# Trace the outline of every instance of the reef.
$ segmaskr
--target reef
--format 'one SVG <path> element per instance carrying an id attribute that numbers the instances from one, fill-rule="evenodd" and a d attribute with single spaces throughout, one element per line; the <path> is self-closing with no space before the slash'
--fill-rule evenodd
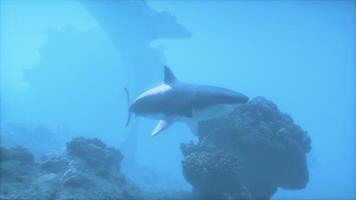
<path id="1" fill-rule="evenodd" d="M 306 155 L 311 149 L 311 141 L 306 131 L 296 124 L 288 114 L 281 112 L 275 104 L 261 97 L 257 97 L 245 104 L 236 107 L 232 113 L 226 116 L 206 121 L 200 123 L 197 132 L 198 142 L 182 144 L 181 149 L 183 154 L 182 167 L 185 178 L 193 187 L 193 192 L 185 191 L 143 191 L 128 180 L 121 172 L 121 167 L 123 156 L 119 150 L 104 144 L 101 140 L 78 137 L 73 139 L 66 143 L 64 151 L 47 154 L 41 159 L 36 159 L 33 153 L 22 147 L 0 147 L 0 199 L 56 199 L 60 200 L 69 199 L 162 199 L 226 199 L 270 199 L 275 192 L 280 188 L 296 190 L 306 188 L 309 178 Z"/>
<path id="2" fill-rule="evenodd" d="M 247 103 L 238 107 L 229 115 L 200 123 L 198 129 L 198 141 L 195 145 L 193 142 L 180 145 L 184 156 L 182 163 L 183 172 L 186 179 L 193 187 L 193 192 L 194 198 L 201 199 L 270 199 L 272 195 L 276 192 L 278 188 L 291 189 L 301 189 L 305 188 L 309 178 L 306 155 L 311 149 L 311 141 L 306 132 L 300 126 L 296 125 L 292 119 L 288 114 L 281 112 L 275 104 L 261 97 L 256 97 Z"/>
<path id="3" fill-rule="evenodd" d="M 97 139 L 75 138 L 66 144 L 66 152 L 59 154 L 48 154 L 40 161 L 35 161 L 34 157 L 29 151 L 22 147 L 0 148 L 0 199 L 74 199 L 141 199 L 141 193 L 134 185 L 127 181 L 120 171 L 120 165 L 123 157 L 119 150 L 111 147 L 107 147 L 104 143 Z"/>

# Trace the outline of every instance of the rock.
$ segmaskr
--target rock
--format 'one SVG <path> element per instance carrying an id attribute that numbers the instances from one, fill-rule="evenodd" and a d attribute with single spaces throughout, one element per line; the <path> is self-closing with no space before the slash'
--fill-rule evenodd
<path id="1" fill-rule="evenodd" d="M 38 177 L 38 178 L 33 181 L 29 188 L 26 188 L 23 192 L 19 194 L 19 199 L 47 199 L 52 200 L 57 199 L 59 191 L 61 187 L 59 176 L 53 173 L 48 173 L 50 174 L 45 174 Z"/>
<path id="2" fill-rule="evenodd" d="M 208 198 L 221 199 L 225 192 L 229 186 L 229 191 L 236 191 L 240 189 L 240 182 L 239 178 L 240 170 L 240 166 L 239 159 L 233 155 L 229 155 L 219 150 L 212 150 L 208 151 L 203 148 L 200 150 L 190 154 L 182 161 L 183 172 L 188 182 L 195 186 L 195 193 L 201 193 L 204 198 Z"/>
<path id="3" fill-rule="evenodd" d="M 83 188 L 91 186 L 94 186 L 95 184 L 87 175 L 79 171 L 74 168 L 69 168 L 71 169 L 66 170 L 62 177 L 62 181 L 64 185 L 65 186 L 77 188 L 83 187 Z"/>
<path id="4" fill-rule="evenodd" d="M 21 147 L 17 147 L 7 148 L 0 147 L 0 161 L 1 163 L 0 168 L 1 180 L 12 179 L 19 181 L 19 182 L 26 181 L 26 179 L 31 179 L 31 177 L 35 171 L 34 172 L 35 165 L 33 155 L 27 150 Z"/>
<path id="5" fill-rule="evenodd" d="M 120 151 L 110 147 L 106 147 L 106 145 L 97 139 L 74 138 L 73 140 L 67 143 L 67 150 L 69 155 L 75 159 L 82 161 L 82 164 L 91 166 L 90 169 L 98 176 L 109 179 L 114 176 L 115 177 L 120 176 L 120 167 L 123 157 Z"/>
<path id="6" fill-rule="evenodd" d="M 202 198 L 213 195 L 221 199 L 242 198 L 250 198 L 269 199 L 276 191 L 278 187 L 288 189 L 301 189 L 305 187 L 309 178 L 306 160 L 306 155 L 311 149 L 310 145 L 311 141 L 306 132 L 293 122 L 292 118 L 288 115 L 279 111 L 278 107 L 273 103 L 261 97 L 257 97 L 249 102 L 236 108 L 230 115 L 199 123 L 198 135 L 199 141 L 196 145 L 192 143 L 182 145 L 181 147 L 184 157 L 182 164 L 184 174 L 187 181 L 191 183 L 197 196 Z"/>
<path id="7" fill-rule="evenodd" d="M 109 166 L 120 167 L 121 161 L 123 158 L 122 154 L 117 150 L 113 148 L 106 147 L 106 145 L 97 139 L 87 139 L 78 137 L 80 138 L 75 138 L 71 141 L 67 143 L 67 148 L 68 154 L 72 156 L 80 159 L 92 165 L 105 166 Z"/>
<path id="8" fill-rule="evenodd" d="M 35 178 L 35 177 L 39 175 L 39 171 L 34 161 L 33 155 L 26 149 L 21 147 L 14 147 L 8 148 L 0 147 L 0 199 L 14 199 L 18 197 L 19 191 L 25 190 L 31 183 Z"/>
<path id="9" fill-rule="evenodd" d="M 22 147 L 18 146 L 17 147 L 7 148 L 0 147 L 0 161 L 15 161 L 19 162 L 24 165 L 33 165 L 34 163 L 34 158 L 32 154 L 26 149 Z"/>
<path id="10" fill-rule="evenodd" d="M 126 181 L 120 170 L 120 164 L 123 157 L 119 150 L 107 146 L 98 139 L 75 138 L 66 144 L 68 148 L 66 153 L 45 156 L 43 160 L 39 162 L 35 162 L 31 153 L 22 148 L 1 148 L 1 164 L 1 186 L 0 199 L 37 199 L 41 200 L 54 199 L 58 200 L 77 199 L 142 199 L 140 191 L 133 185 Z"/>
<path id="11" fill-rule="evenodd" d="M 48 173 L 56 173 L 63 172 L 63 171 L 66 167 L 69 164 L 70 160 L 68 157 L 60 155 L 55 155 L 49 154 L 45 156 L 43 160 L 40 164 L 42 170 Z"/>

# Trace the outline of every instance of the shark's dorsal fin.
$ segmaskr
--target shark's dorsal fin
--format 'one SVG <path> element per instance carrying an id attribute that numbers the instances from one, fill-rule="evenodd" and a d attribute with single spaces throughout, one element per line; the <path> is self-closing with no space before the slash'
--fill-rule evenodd
<path id="1" fill-rule="evenodd" d="M 177 80 L 177 78 L 176 77 L 168 66 L 164 66 L 164 83 L 170 85 L 174 84 Z"/>
<path id="2" fill-rule="evenodd" d="M 166 119 L 164 120 L 160 120 L 158 124 L 156 126 L 152 133 L 152 136 L 154 136 L 161 132 L 162 131 L 170 126 L 173 122 L 173 120 L 171 119 Z"/>

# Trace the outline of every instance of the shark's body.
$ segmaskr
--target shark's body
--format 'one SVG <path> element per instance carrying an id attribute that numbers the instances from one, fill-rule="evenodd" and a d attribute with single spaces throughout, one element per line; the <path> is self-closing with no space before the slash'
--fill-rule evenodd
<path id="1" fill-rule="evenodd" d="M 143 93 L 136 98 L 129 107 L 129 114 L 134 113 L 137 115 L 161 120 L 151 134 L 155 135 L 168 127 L 173 123 L 179 121 L 187 122 L 194 132 L 196 131 L 197 123 L 226 114 L 232 111 L 232 105 L 237 104 L 242 104 L 248 102 L 248 97 L 240 93 L 227 89 L 218 87 L 203 85 L 190 84 L 179 81 L 168 67 L 164 66 L 164 82 L 163 84 L 148 90 Z M 128 123 L 129 123 L 130 117 L 129 115 Z"/>

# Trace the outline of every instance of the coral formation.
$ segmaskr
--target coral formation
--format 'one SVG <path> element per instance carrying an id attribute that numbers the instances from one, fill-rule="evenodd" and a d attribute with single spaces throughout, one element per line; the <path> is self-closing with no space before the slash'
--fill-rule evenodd
<path id="1" fill-rule="evenodd" d="M 269 101 L 261 97 L 257 97 L 249 102 L 236 108 L 230 115 L 199 123 L 198 136 L 199 140 L 197 144 L 182 144 L 181 148 L 184 156 L 182 163 L 183 170 L 186 180 L 193 185 L 193 194 L 198 198 L 239 199 L 269 199 L 276 191 L 278 187 L 288 189 L 301 189 L 305 187 L 309 178 L 306 160 L 306 155 L 311 149 L 310 145 L 311 141 L 306 132 L 293 122 L 290 116 L 284 113 L 280 112 L 276 105 Z"/>
<path id="2" fill-rule="evenodd" d="M 1 182 L 0 199 L 135 199 L 140 198 L 140 192 L 131 184 L 127 181 L 120 171 L 120 165 L 123 157 L 118 150 L 107 146 L 98 139 L 75 138 L 67 144 L 67 153 L 56 155 L 46 155 L 41 162 L 35 162 L 32 154 L 22 147 L 0 148 L 1 176 Z"/>

